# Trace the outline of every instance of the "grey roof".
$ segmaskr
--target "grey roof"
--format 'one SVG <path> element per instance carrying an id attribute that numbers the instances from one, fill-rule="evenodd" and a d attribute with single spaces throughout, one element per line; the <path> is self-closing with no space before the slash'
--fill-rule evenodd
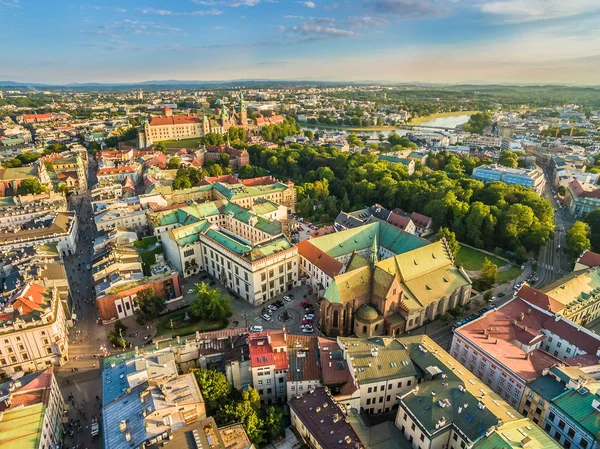
<path id="1" fill-rule="evenodd" d="M 129 449 L 139 447 L 146 439 L 146 432 L 144 422 L 143 410 L 149 410 L 154 411 L 153 395 L 145 395 L 145 402 L 142 402 L 140 393 L 148 387 L 148 383 L 144 382 L 120 399 L 109 404 L 103 409 L 102 417 L 104 444 L 104 448 L 117 449 Z M 120 423 L 124 421 L 125 425 L 125 431 L 120 430 Z M 129 434 L 130 440 L 128 441 L 125 434 Z"/>

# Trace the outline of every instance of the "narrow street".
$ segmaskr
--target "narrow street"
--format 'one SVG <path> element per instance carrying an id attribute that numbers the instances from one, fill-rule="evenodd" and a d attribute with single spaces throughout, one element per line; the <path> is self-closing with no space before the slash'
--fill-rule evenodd
<path id="1" fill-rule="evenodd" d="M 69 201 L 71 209 L 76 211 L 78 216 L 79 235 L 77 249 L 77 253 L 64 259 L 65 268 L 69 281 L 72 301 L 71 308 L 77 318 L 75 326 L 69 331 L 69 362 L 60 367 L 55 367 L 55 373 L 67 405 L 69 422 L 75 424 L 71 426 L 72 437 L 67 430 L 64 440 L 64 447 L 68 448 L 78 446 L 82 448 L 102 447 L 97 436 L 95 441 L 91 438 L 90 427 L 93 416 L 100 417 L 100 403 L 95 397 L 101 397 L 101 379 L 98 369 L 98 361 L 93 355 L 100 353 L 100 345 L 107 343 L 106 328 L 96 323 L 97 313 L 96 314 L 94 287 L 91 272 L 87 267 L 91 263 L 93 252 L 93 238 L 95 230 L 89 192 L 79 195 L 70 197 Z M 90 159 L 88 178 L 88 187 L 92 187 L 96 181 L 96 163 Z M 68 399 L 72 395 L 73 400 Z"/>

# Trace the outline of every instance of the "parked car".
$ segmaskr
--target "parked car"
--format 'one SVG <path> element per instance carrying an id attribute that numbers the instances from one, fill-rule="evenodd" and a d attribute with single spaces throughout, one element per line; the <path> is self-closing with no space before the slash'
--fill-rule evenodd
<path id="1" fill-rule="evenodd" d="M 274 311 L 277 310 L 277 306 L 274 305 L 274 304 L 270 304 L 267 306 L 268 310 Z"/>
<path id="2" fill-rule="evenodd" d="M 305 307 L 311 305 L 311 303 L 307 301 L 302 301 L 300 304 L 301 307 Z"/>
<path id="3" fill-rule="evenodd" d="M 313 332 L 313 328 L 311 327 L 304 327 L 302 330 L 303 333 L 311 333 Z"/>
<path id="4" fill-rule="evenodd" d="M 283 297 L 283 299 L 287 302 L 291 302 L 292 300 L 292 298 L 291 297 L 286 295 L 286 296 Z"/>
<path id="5" fill-rule="evenodd" d="M 312 325 L 312 322 L 314 321 L 310 320 L 304 319 L 306 320 L 303 320 L 301 324 L 304 325 Z"/>
<path id="6" fill-rule="evenodd" d="M 279 308 L 284 306 L 284 302 L 282 300 L 278 300 L 274 302 L 274 305 Z"/>
<path id="7" fill-rule="evenodd" d="M 258 325 L 254 325 L 256 326 L 251 326 L 249 330 L 251 331 L 249 332 L 261 332 L 263 331 L 263 327 Z"/>
<path id="8" fill-rule="evenodd" d="M 304 316 L 304 320 L 313 320 L 314 318 L 314 314 L 307 314 Z"/>
<path id="9" fill-rule="evenodd" d="M 270 321 L 272 320 L 271 316 L 267 314 L 263 314 L 261 317 L 266 321 Z"/>
<path id="10" fill-rule="evenodd" d="M 505 295 L 505 293 L 504 292 L 500 292 L 499 294 L 498 292 L 498 298 L 504 297 Z"/>
<path id="11" fill-rule="evenodd" d="M 496 296 L 492 296 L 489 301 L 492 302 L 496 301 L 497 297 L 496 299 Z"/>

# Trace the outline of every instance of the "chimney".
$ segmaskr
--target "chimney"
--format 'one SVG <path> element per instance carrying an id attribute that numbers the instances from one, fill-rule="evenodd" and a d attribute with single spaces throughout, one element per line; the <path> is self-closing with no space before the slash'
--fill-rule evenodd
<path id="1" fill-rule="evenodd" d="M 529 360 L 530 358 L 530 354 L 528 351 L 525 356 L 525 360 Z"/>
<path id="2" fill-rule="evenodd" d="M 532 311 L 532 310 L 530 307 L 527 311 L 527 314 L 530 315 Z"/>
<path id="3" fill-rule="evenodd" d="M 525 314 L 522 312 L 521 312 L 519 321 L 523 321 L 524 317 Z"/>

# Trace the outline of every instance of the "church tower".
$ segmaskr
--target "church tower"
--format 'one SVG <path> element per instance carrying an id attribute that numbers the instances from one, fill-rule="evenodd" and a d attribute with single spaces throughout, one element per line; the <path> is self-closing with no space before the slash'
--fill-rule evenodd
<path id="1" fill-rule="evenodd" d="M 247 110 L 245 102 L 243 92 L 240 96 L 240 124 L 244 126 L 246 126 L 248 123 Z"/>
<path id="2" fill-rule="evenodd" d="M 374 269 L 375 265 L 378 261 L 378 251 L 377 238 L 377 234 L 375 234 L 374 237 L 373 243 L 370 252 L 370 260 L 371 268 Z"/>
<path id="3" fill-rule="evenodd" d="M 223 131 L 223 134 L 227 132 L 230 126 L 230 120 L 228 111 L 226 106 L 224 105 L 223 105 L 220 116 L 221 123 Z"/>
<path id="4" fill-rule="evenodd" d="M 146 116 L 144 115 L 141 120 L 141 128 L 138 133 L 138 148 L 141 149 L 150 147 L 154 143 L 150 132 L 149 123 Z"/>

